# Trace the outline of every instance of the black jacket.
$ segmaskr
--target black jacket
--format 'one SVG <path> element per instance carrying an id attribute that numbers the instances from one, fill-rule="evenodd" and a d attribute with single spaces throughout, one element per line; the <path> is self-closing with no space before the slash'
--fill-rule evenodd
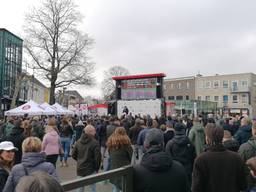
<path id="1" fill-rule="evenodd" d="M 88 135 L 83 133 L 81 137 L 76 143 L 72 152 L 72 156 L 77 162 L 77 175 L 80 176 L 85 176 L 90 175 L 99 170 L 101 161 L 101 156 L 99 143 L 92 137 Z"/>
<path id="2" fill-rule="evenodd" d="M 5 185 L 8 177 L 9 175 L 9 174 L 4 168 L 0 167 L 0 192 L 2 192 Z"/>
<path id="3" fill-rule="evenodd" d="M 153 147 L 146 152 L 142 159 L 141 164 L 134 166 L 134 192 L 188 192 L 188 182 L 186 174 L 184 168 L 181 164 L 177 162 L 172 160 L 171 156 L 167 153 L 160 147 Z"/>
<path id="4" fill-rule="evenodd" d="M 183 133 L 176 132 L 176 134 L 172 140 L 168 141 L 167 145 L 166 146 L 166 152 L 171 154 L 172 158 L 177 161 L 181 163 L 184 167 L 191 181 L 191 175 L 193 170 L 193 166 L 194 160 L 196 156 L 195 148 L 187 136 Z"/>

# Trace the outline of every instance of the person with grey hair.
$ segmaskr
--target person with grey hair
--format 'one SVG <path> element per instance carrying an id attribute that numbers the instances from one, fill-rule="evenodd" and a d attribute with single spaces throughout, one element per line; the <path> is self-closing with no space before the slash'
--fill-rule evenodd
<path id="1" fill-rule="evenodd" d="M 164 136 L 162 131 L 155 128 L 151 128 L 146 134 L 144 145 L 146 151 L 144 155 L 140 164 L 134 166 L 134 192 L 157 192 L 155 191 L 168 192 L 170 191 L 175 192 L 188 192 L 189 190 L 187 176 L 184 167 L 180 163 L 173 160 L 169 154 L 164 151 Z"/>
<path id="2" fill-rule="evenodd" d="M 48 174 L 44 172 L 36 171 L 27 176 L 22 177 L 17 185 L 15 189 L 15 191 L 20 192 L 47 192 L 51 191 L 58 192 L 64 192 L 64 191 L 61 185 L 54 179 Z"/>

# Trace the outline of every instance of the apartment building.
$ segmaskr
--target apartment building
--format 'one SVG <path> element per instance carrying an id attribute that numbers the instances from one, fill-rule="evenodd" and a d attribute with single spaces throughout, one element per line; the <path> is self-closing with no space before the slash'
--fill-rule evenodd
<path id="1" fill-rule="evenodd" d="M 174 78 L 168 79 L 164 79 L 164 94 L 165 100 L 194 100 L 195 98 L 195 78 L 194 76 L 190 76 L 188 77 Z"/>
<path id="2" fill-rule="evenodd" d="M 252 117 L 256 115 L 256 75 L 252 73 L 240 73 L 242 74 L 237 74 L 219 75 L 217 74 L 213 76 L 200 76 L 200 75 L 195 78 L 195 98 L 198 100 L 208 101 L 212 101 L 217 102 L 217 107 L 220 114 L 228 114 L 232 115 L 239 114 L 246 114 Z"/>

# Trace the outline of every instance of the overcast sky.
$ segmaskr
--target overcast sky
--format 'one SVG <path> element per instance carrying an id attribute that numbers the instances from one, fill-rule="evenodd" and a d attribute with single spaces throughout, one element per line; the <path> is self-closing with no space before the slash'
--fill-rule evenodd
<path id="1" fill-rule="evenodd" d="M 166 73 L 168 78 L 196 75 L 199 72 L 204 75 L 224 74 L 246 72 L 256 72 L 256 0 L 250 0 L 242 1 L 240 0 L 75 0 L 75 1 L 84 17 L 83 23 L 80 27 L 83 31 L 88 33 L 95 41 L 94 47 L 90 54 L 93 60 L 96 64 L 96 70 L 95 75 L 100 83 L 103 71 L 114 65 L 120 65 L 128 69 L 131 74 L 152 73 L 162 72 Z M 22 25 L 25 23 L 24 14 L 30 6 L 39 4 L 40 0 L 2 0 L 0 8 L 0 27 L 5 28 L 18 35 L 23 35 Z M 90 90 L 85 90 L 81 93 L 85 95 L 90 94 L 96 96 L 100 95 L 99 86 Z"/>

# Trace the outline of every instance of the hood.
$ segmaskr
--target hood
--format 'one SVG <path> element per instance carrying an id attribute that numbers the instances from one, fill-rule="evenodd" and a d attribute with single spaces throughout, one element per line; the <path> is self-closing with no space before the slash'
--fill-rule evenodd
<path id="1" fill-rule="evenodd" d="M 189 142 L 190 144 L 188 137 L 186 135 L 182 134 L 177 134 L 177 132 L 173 139 L 173 143 L 174 141 L 177 145 L 182 146 L 184 146 L 188 144 Z"/>
<path id="2" fill-rule="evenodd" d="M 77 124 L 77 126 L 84 126 L 83 122 L 80 120 Z"/>
<path id="3" fill-rule="evenodd" d="M 254 147 L 252 148 L 256 148 L 256 138 L 254 137 L 253 137 L 249 139 L 248 143 L 252 146 Z"/>
<path id="4" fill-rule="evenodd" d="M 240 128 L 241 130 L 242 131 L 247 132 L 251 132 L 251 126 L 249 125 L 245 125 Z"/>
<path id="5" fill-rule="evenodd" d="M 168 171 L 171 168 L 172 164 L 172 160 L 171 156 L 167 153 L 160 147 L 154 146 L 145 153 L 142 159 L 141 164 L 142 166 L 151 171 L 156 172 Z"/>
<path id="6" fill-rule="evenodd" d="M 93 140 L 93 137 L 87 134 L 83 133 L 80 138 L 79 141 L 80 142 L 83 144 L 86 144 Z"/>
<path id="7" fill-rule="evenodd" d="M 46 156 L 44 152 L 29 152 L 31 153 L 27 153 L 23 154 L 22 161 L 23 164 L 27 167 L 35 167 L 35 166 L 44 162 L 45 162 L 45 160 Z"/>
<path id="8" fill-rule="evenodd" d="M 202 123 L 194 123 L 193 128 L 198 132 L 204 132 L 204 129 L 202 125 L 200 124 Z"/>

